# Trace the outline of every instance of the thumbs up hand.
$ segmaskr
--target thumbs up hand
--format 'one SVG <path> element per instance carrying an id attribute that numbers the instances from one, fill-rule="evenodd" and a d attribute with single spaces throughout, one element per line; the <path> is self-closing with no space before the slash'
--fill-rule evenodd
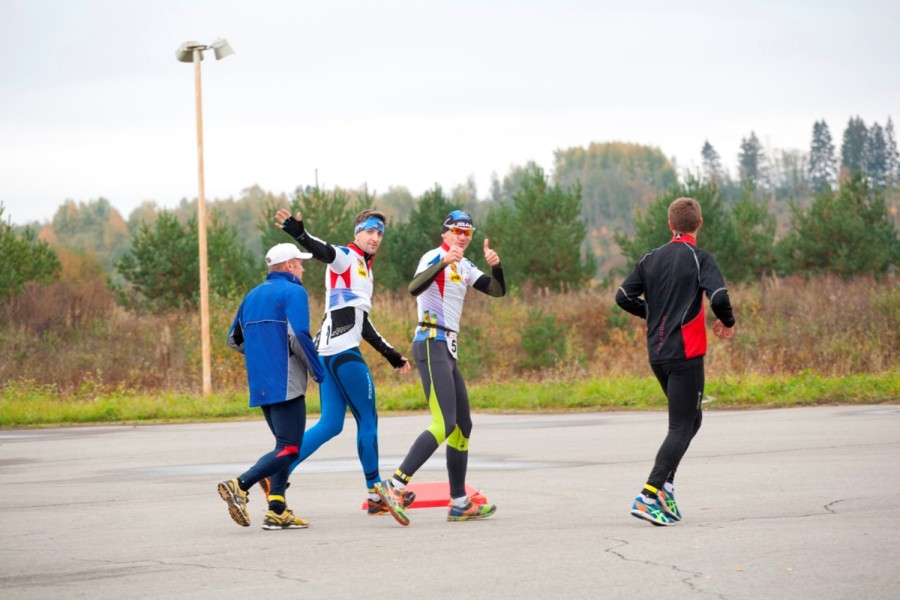
<path id="1" fill-rule="evenodd" d="M 464 248 L 455 244 L 453 244 L 443 258 L 444 264 L 449 265 L 455 262 L 462 260 L 464 253 Z"/>
<path id="2" fill-rule="evenodd" d="M 489 266 L 494 267 L 500 264 L 500 259 L 497 253 L 489 247 L 489 239 L 485 238 L 484 243 L 484 253 L 485 259 Z"/>

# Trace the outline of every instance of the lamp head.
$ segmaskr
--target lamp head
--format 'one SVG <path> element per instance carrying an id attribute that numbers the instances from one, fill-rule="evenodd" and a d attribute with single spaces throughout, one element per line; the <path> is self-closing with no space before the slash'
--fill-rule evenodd
<path id="1" fill-rule="evenodd" d="M 202 49 L 203 51 L 207 47 L 194 41 L 189 41 L 182 44 L 176 51 L 176 59 L 181 62 L 185 62 L 189 63 L 193 62 L 194 53 L 194 49 L 198 48 L 202 51 L 199 54 L 202 61 L 203 57 Z"/>
<path id="2" fill-rule="evenodd" d="M 216 60 L 220 60 L 234 53 L 234 51 L 226 40 L 221 37 L 213 42 L 210 46 L 214 51 Z"/>
<path id="3" fill-rule="evenodd" d="M 191 63 L 194 62 L 194 51 L 199 49 L 199 53 L 200 60 L 203 60 L 203 51 L 210 49 L 214 51 L 216 59 L 219 60 L 235 53 L 225 38 L 220 38 L 208 45 L 203 44 L 193 41 L 189 41 L 182 44 L 176 51 L 176 59 L 181 62 Z"/>

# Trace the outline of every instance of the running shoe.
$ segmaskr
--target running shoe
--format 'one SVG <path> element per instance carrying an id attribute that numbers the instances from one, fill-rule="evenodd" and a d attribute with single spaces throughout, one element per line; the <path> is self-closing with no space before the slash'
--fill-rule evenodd
<path id="1" fill-rule="evenodd" d="M 229 514 L 236 523 L 247 528 L 250 524 L 250 517 L 246 507 L 249 500 L 248 494 L 239 487 L 238 478 L 218 483 L 218 492 L 221 497 L 228 505 Z"/>
<path id="2" fill-rule="evenodd" d="M 386 514 L 390 511 L 384 501 L 380 498 L 376 501 L 368 498 L 368 514 L 371 516 L 382 515 Z M 402 501 L 404 509 L 409 507 L 415 500 L 415 492 L 409 490 L 405 490 L 402 495 Z"/>
<path id="3" fill-rule="evenodd" d="M 403 500 L 397 489 L 393 486 L 392 481 L 389 479 L 375 484 L 374 488 L 376 492 L 384 502 L 387 508 L 398 523 L 404 526 L 408 526 L 410 522 L 403 505 Z"/>
<path id="4" fill-rule="evenodd" d="M 674 523 L 660 508 L 659 503 L 650 504 L 646 503 L 642 493 L 636 497 L 631 510 L 631 515 L 650 522 L 651 524 L 659 526 L 667 526 Z"/>
<path id="5" fill-rule="evenodd" d="M 487 504 L 487 500 L 485 496 L 478 491 L 477 491 L 472 494 L 468 496 L 470 502 L 478 505 L 482 505 Z M 452 499 L 448 503 L 448 507 L 453 505 Z"/>
<path id="6" fill-rule="evenodd" d="M 287 508 L 280 515 L 271 510 L 266 511 L 261 529 L 269 530 L 308 528 L 309 522 L 293 514 L 291 510 Z"/>
<path id="7" fill-rule="evenodd" d="M 462 521 L 478 519 L 482 519 L 492 516 L 496 511 L 496 506 L 486 502 L 478 504 L 470 498 L 466 505 L 461 507 L 453 505 L 449 507 L 447 521 Z"/>
<path id="8" fill-rule="evenodd" d="M 681 521 L 681 514 L 675 500 L 673 492 L 668 492 L 662 488 L 658 490 L 657 496 L 660 508 L 672 521 Z"/>

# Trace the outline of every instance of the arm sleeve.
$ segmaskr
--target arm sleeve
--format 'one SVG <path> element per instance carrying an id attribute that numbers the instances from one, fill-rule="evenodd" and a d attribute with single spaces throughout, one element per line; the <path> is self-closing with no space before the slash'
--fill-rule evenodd
<path id="1" fill-rule="evenodd" d="M 437 262 L 429 266 L 417 274 L 408 286 L 408 291 L 414 296 L 418 296 L 428 288 L 438 275 L 446 266 L 439 257 Z"/>
<path id="2" fill-rule="evenodd" d="M 380 334 L 368 318 L 368 313 L 364 313 L 362 335 L 364 339 L 390 363 L 393 368 L 400 368 L 405 364 L 400 353 L 389 344 Z"/>
<path id="3" fill-rule="evenodd" d="M 319 383 L 324 380 L 324 371 L 318 359 L 318 354 L 309 331 L 309 315 L 307 294 L 304 288 L 296 285 L 296 289 L 290 291 L 286 300 L 286 311 L 288 320 L 302 351 L 304 360 L 314 380 Z"/>
<path id="4" fill-rule="evenodd" d="M 642 279 L 640 273 L 640 266 L 638 263 L 617 291 L 616 298 L 617 305 L 627 312 L 635 316 L 646 319 L 647 315 L 647 306 L 645 300 L 640 297 L 644 294 Z"/>
<path id="5" fill-rule="evenodd" d="M 312 254 L 314 258 L 329 265 L 334 261 L 336 254 L 335 248 L 324 241 L 311 235 L 306 231 L 302 221 L 296 220 L 292 215 L 283 223 L 283 230 L 287 233 L 305 249 Z"/>
<path id="6" fill-rule="evenodd" d="M 710 304 L 714 314 L 726 327 L 733 327 L 736 322 L 726 287 L 719 290 L 716 290 L 710 297 Z"/>
<path id="7" fill-rule="evenodd" d="M 482 275 L 473 285 L 474 289 L 493 297 L 501 297 L 506 295 L 506 287 L 501 263 L 496 266 L 491 268 L 491 275 Z"/>
<path id="8" fill-rule="evenodd" d="M 239 308 L 228 334 L 227 341 L 228 345 L 235 350 L 243 354 L 244 352 L 244 338 L 241 323 L 241 309 Z"/>
<path id="9" fill-rule="evenodd" d="M 733 327 L 736 322 L 727 289 L 721 271 L 712 255 L 706 255 L 701 263 L 700 276 L 700 285 L 705 290 L 710 302 L 710 307 L 717 318 L 727 327 Z"/>

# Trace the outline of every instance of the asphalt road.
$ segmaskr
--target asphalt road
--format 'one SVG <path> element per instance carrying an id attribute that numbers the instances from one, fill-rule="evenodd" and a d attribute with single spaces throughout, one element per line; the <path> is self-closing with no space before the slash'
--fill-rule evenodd
<path id="1" fill-rule="evenodd" d="M 258 488 L 251 491 L 251 528 L 234 525 L 215 489 L 218 481 L 237 475 L 272 446 L 264 421 L 177 425 L 84 427 L 0 431 L 0 598 L 63 598 L 563 598 L 884 599 L 900 597 L 900 405 L 880 405 L 747 411 L 706 411 L 703 426 L 681 466 L 676 495 L 685 518 L 674 527 L 654 527 L 629 515 L 630 502 L 643 484 L 666 428 L 663 412 L 619 412 L 554 415 L 476 415 L 467 480 L 499 507 L 493 518 L 477 522 L 447 523 L 444 507 L 410 510 L 412 524 L 405 529 L 388 517 L 369 517 L 362 509 L 363 479 L 355 454 L 354 422 L 295 472 L 287 500 L 296 513 L 312 522 L 306 530 L 266 531 L 259 527 L 265 506 Z M 382 475 L 390 474 L 429 418 L 419 415 L 381 417 L 380 434 Z M 446 481 L 442 449 L 415 477 L 416 482 Z"/>

